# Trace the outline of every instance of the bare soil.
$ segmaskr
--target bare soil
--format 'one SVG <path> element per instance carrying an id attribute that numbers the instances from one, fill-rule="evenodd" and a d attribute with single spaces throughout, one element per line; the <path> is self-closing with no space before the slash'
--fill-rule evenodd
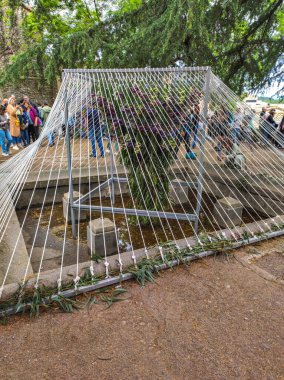
<path id="1" fill-rule="evenodd" d="M 12 379 L 16 380 L 51 379 L 66 380 L 81 379 L 85 380 L 142 379 L 228 380 L 233 379 L 284 380 L 284 286 L 279 283 L 266 280 L 236 259 L 256 250 L 283 251 L 284 238 L 260 244 L 232 252 L 229 256 L 221 255 L 163 272 L 155 284 L 149 284 L 143 288 L 133 281 L 123 284 L 128 292 L 126 301 L 120 302 L 108 309 L 100 305 L 96 305 L 90 310 L 83 309 L 72 314 L 64 314 L 54 311 L 45 312 L 37 319 L 31 319 L 26 315 L 12 317 L 8 325 L 0 327 L 0 380 Z"/>
<path id="2" fill-rule="evenodd" d="M 284 280 L 284 253 L 282 252 L 273 252 L 272 254 L 268 255 L 266 255 L 255 261 L 255 265 L 268 272 L 275 276 L 277 279 Z"/>

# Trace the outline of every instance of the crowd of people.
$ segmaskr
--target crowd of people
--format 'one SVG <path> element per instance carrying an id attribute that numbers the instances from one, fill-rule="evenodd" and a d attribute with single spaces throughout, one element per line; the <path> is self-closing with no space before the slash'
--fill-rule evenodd
<path id="1" fill-rule="evenodd" d="M 273 107 L 269 110 L 268 111 L 267 107 L 263 107 L 260 116 L 259 130 L 265 140 L 269 141 L 274 144 L 277 148 L 283 149 L 284 145 L 282 141 L 283 139 L 284 141 L 284 115 L 282 118 L 280 122 L 278 123 L 275 119 L 276 111 Z"/>
<path id="2" fill-rule="evenodd" d="M 221 161 L 233 151 L 237 152 L 241 142 L 247 143 L 251 150 L 259 144 L 269 142 L 280 148 L 284 147 L 284 128 L 284 116 L 279 124 L 275 120 L 275 109 L 268 110 L 264 107 L 258 118 L 254 111 L 246 112 L 239 106 L 234 112 L 229 111 L 225 106 L 221 105 L 219 109 L 211 113 L 206 134 L 208 139 L 214 142 L 218 160 Z M 51 109 L 47 101 L 38 105 L 31 101 L 27 95 L 23 96 L 21 100 L 17 102 L 16 97 L 12 94 L 9 99 L 3 99 L 0 108 L 0 143 L 3 156 L 9 156 L 10 149 L 17 150 L 22 149 L 38 139 L 41 129 L 46 122 Z M 184 143 L 187 159 L 195 159 L 197 155 L 193 152 L 199 139 L 202 122 L 201 112 L 197 100 L 187 114 L 183 117 L 179 127 L 175 129 L 174 137 L 176 141 L 175 155 L 177 155 L 181 144 Z M 99 111 L 95 105 L 89 106 L 84 110 L 83 122 L 80 117 L 79 138 L 89 138 L 92 150 L 91 156 L 96 158 L 97 154 L 96 144 L 100 150 L 100 156 L 104 157 L 105 151 L 102 137 L 108 138 L 108 151 L 111 138 L 109 131 L 100 119 Z M 64 137 L 66 129 L 64 118 L 64 109 L 61 110 L 62 123 L 57 133 L 60 137 Z M 54 146 L 55 132 L 50 132 L 47 138 L 49 147 Z M 74 129 L 74 118 L 70 116 L 68 120 L 68 127 L 72 136 Z M 257 122 L 259 126 L 259 135 L 255 129 Z M 116 151 L 118 143 L 116 141 Z"/>
<path id="3" fill-rule="evenodd" d="M 278 124 L 274 118 L 276 112 L 274 108 L 267 110 L 267 108 L 263 108 L 259 116 L 252 110 L 245 110 L 238 106 L 234 113 L 230 111 L 222 105 L 219 110 L 214 111 L 209 118 L 207 134 L 209 139 L 214 142 L 218 160 L 221 161 L 229 154 L 230 155 L 232 151 L 239 152 L 239 147 L 241 142 L 246 144 L 251 151 L 259 145 L 263 147 L 268 146 L 271 144 L 280 149 L 284 148 L 284 116 Z M 199 116 L 194 116 L 195 112 L 191 112 L 191 127 L 189 122 L 186 126 L 185 135 L 190 136 L 189 130 L 194 137 L 191 148 L 190 143 L 186 143 L 188 154 L 190 154 L 191 150 L 196 144 L 196 137 L 199 127 Z"/>
<path id="4" fill-rule="evenodd" d="M 0 143 L 2 150 L 2 156 L 8 156 L 10 153 L 10 148 L 16 151 L 26 147 L 38 139 L 41 129 L 49 114 L 51 109 L 46 101 L 42 104 L 38 105 L 32 102 L 27 95 L 24 95 L 20 101 L 17 101 L 15 96 L 11 95 L 9 99 L 2 99 L 0 107 Z"/>
<path id="5" fill-rule="evenodd" d="M 215 145 L 215 150 L 219 161 L 227 160 L 233 153 L 236 155 L 240 154 L 240 143 L 246 144 L 248 149 L 252 150 L 259 146 L 265 147 L 271 144 L 280 149 L 284 148 L 284 116 L 278 124 L 275 119 L 275 108 L 270 109 L 264 108 L 258 116 L 255 111 L 237 107 L 234 112 L 231 111 L 222 104 L 219 109 L 209 112 L 209 121 L 205 136 L 209 140 Z M 202 127 L 202 118 L 199 105 L 195 103 L 183 119 L 183 126 L 177 127 L 174 135 L 177 145 L 175 154 L 177 155 L 182 141 L 186 149 L 186 158 L 191 159 L 196 159 L 196 153 L 193 151 L 200 140 L 200 136 Z"/>

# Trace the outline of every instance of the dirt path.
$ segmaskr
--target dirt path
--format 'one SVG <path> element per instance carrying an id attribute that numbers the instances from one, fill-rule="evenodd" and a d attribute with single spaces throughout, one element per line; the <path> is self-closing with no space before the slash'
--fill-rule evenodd
<path id="1" fill-rule="evenodd" d="M 26 380 L 39 379 L 68 380 L 157 379 L 170 380 L 174 379 L 197 380 L 233 379 L 280 380 L 284 379 L 284 311 L 284 289 L 283 285 L 266 280 L 231 257 L 228 261 L 223 255 L 194 263 L 189 267 L 184 266 L 164 272 L 158 279 L 156 284 L 149 284 L 143 289 L 133 282 L 124 284 L 130 298 L 126 301 L 118 303 L 107 310 L 102 310 L 102 306 L 94 306 L 90 311 L 84 310 L 69 315 L 53 312 L 47 312 L 38 319 L 30 320 L 28 316 L 13 317 L 8 326 L 0 326 L 0 379 Z M 268 249 L 273 242 L 264 243 Z M 283 247 L 284 239 L 278 241 Z"/>

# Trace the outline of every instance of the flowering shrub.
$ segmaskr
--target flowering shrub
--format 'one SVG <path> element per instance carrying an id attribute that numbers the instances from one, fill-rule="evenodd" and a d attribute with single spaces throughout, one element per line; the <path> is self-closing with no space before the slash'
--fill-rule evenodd
<path id="1" fill-rule="evenodd" d="M 115 133 L 119 138 L 121 146 L 121 160 L 129 172 L 129 185 L 137 209 L 158 210 L 165 209 L 168 205 L 170 167 L 175 159 L 178 148 L 178 139 L 185 116 L 183 100 L 165 93 L 160 93 L 154 89 L 147 89 L 147 93 L 137 86 L 124 91 L 114 94 L 115 102 L 108 101 L 106 97 L 96 97 L 98 105 L 107 120 L 107 124 L 115 129 Z M 148 217 L 141 217 L 140 223 L 145 224 L 149 223 Z"/>

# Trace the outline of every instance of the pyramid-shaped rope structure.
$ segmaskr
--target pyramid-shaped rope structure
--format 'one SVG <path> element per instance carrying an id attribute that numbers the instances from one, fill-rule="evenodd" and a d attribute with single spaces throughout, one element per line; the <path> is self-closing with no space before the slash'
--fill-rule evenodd
<path id="1" fill-rule="evenodd" d="M 53 293 L 71 290 L 88 289 L 99 282 L 112 283 L 112 279 L 129 275 L 129 269 L 138 271 L 141 260 L 155 260 L 164 266 L 170 261 L 181 261 L 202 252 L 227 249 L 281 234 L 284 226 L 283 171 L 281 147 L 283 143 L 282 134 L 272 125 L 255 113 L 206 67 L 192 68 L 84 70 L 64 70 L 62 84 L 53 107 L 38 139 L 27 148 L 0 165 L 0 239 L 2 260 L 0 275 L 1 294 L 4 300 L 21 289 L 39 290 L 43 285 L 53 289 Z"/>

